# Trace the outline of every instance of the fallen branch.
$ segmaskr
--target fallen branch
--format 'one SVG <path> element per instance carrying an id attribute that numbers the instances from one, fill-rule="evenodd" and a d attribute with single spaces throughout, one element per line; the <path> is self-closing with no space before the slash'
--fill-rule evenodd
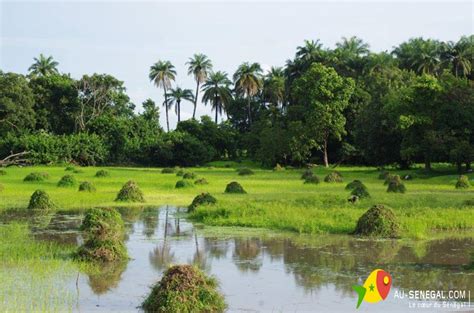
<path id="1" fill-rule="evenodd" d="M 31 153 L 30 151 L 22 151 L 24 152 L 14 153 L 13 153 L 1 160 L 0 161 L 0 167 L 2 167 L 12 165 L 16 165 L 28 163 L 29 161 L 28 159 L 22 158 L 21 157 Z"/>

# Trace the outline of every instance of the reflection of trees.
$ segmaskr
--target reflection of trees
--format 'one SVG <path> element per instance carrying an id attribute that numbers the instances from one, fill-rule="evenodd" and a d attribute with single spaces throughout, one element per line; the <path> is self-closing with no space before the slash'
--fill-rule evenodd
<path id="1" fill-rule="evenodd" d="M 149 207 L 144 209 L 141 216 L 142 221 L 144 226 L 143 233 L 147 238 L 151 238 L 155 233 L 157 229 L 158 225 L 158 212 L 157 208 L 151 207 Z"/>
<path id="2" fill-rule="evenodd" d="M 262 244 L 261 239 L 251 238 L 244 239 L 240 238 L 236 238 L 234 241 L 234 252 L 233 257 L 238 268 L 242 271 L 247 271 L 258 272 L 262 265 L 262 259 L 260 255 Z"/>
<path id="3" fill-rule="evenodd" d="M 195 251 L 193 257 L 192 263 L 198 267 L 203 270 L 207 270 L 210 268 L 210 264 L 207 261 L 207 257 L 205 253 L 202 248 L 201 249 L 199 243 L 196 231 L 194 234 L 195 246 Z"/>
<path id="4" fill-rule="evenodd" d="M 92 274 L 88 274 L 88 283 L 91 289 L 95 294 L 99 295 L 107 293 L 110 290 L 118 286 L 119 282 L 120 282 L 122 273 L 124 272 L 127 266 L 128 262 L 127 261 L 123 262 L 116 262 L 100 264 L 98 269 L 93 272 Z"/>
<path id="5" fill-rule="evenodd" d="M 217 259 L 221 259 L 226 257 L 229 247 L 229 241 L 227 240 L 220 240 L 216 238 L 212 238 L 206 237 L 204 239 L 203 237 L 204 243 L 204 248 L 206 253 L 212 258 Z"/>
<path id="6" fill-rule="evenodd" d="M 149 254 L 149 260 L 151 264 L 156 270 L 160 271 L 164 270 L 169 267 L 169 265 L 173 263 L 175 260 L 175 256 L 173 252 L 172 253 L 171 248 L 166 242 L 154 248 Z"/>

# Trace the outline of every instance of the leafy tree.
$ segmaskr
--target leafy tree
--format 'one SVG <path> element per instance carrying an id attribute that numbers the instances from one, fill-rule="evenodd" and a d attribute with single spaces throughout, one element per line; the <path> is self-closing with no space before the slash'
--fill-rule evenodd
<path id="1" fill-rule="evenodd" d="M 255 96 L 261 89 L 263 85 L 262 78 L 262 70 L 260 64 L 256 63 L 251 63 L 245 62 L 239 66 L 233 77 L 235 85 L 235 89 L 237 93 L 247 99 L 247 109 L 249 125 L 251 126 L 252 122 L 251 107 L 251 98 Z"/>
<path id="2" fill-rule="evenodd" d="M 199 91 L 199 85 L 205 82 L 209 73 L 212 69 L 212 63 L 210 59 L 206 55 L 202 54 L 196 54 L 187 62 L 188 68 L 188 75 L 193 75 L 196 82 L 196 91 L 194 99 L 193 119 L 195 119 L 195 116 Z"/>
<path id="3" fill-rule="evenodd" d="M 149 79 L 159 88 L 163 88 L 164 94 L 164 103 L 166 115 L 167 130 L 169 133 L 169 116 L 168 112 L 169 106 L 167 93 L 167 89 L 171 88 L 171 81 L 175 81 L 176 73 L 175 68 L 170 61 L 162 61 L 160 60 L 152 65 L 150 68 Z"/>
<path id="4" fill-rule="evenodd" d="M 368 44 L 363 42 L 363 40 L 354 36 L 349 38 L 343 37 L 341 42 L 336 43 L 336 46 L 338 50 L 342 51 L 346 54 L 358 57 L 367 55 L 369 52 L 369 46 Z"/>
<path id="5" fill-rule="evenodd" d="M 159 127 L 159 119 L 160 115 L 159 111 L 159 107 L 157 107 L 154 101 L 150 99 L 146 99 L 142 104 L 142 106 L 144 110 L 142 114 L 142 115 L 145 120 L 150 122 L 154 124 L 158 127 Z"/>
<path id="6" fill-rule="evenodd" d="M 295 81 L 292 91 L 295 99 L 307 109 L 307 114 L 305 126 L 306 130 L 314 140 L 323 153 L 324 166 L 329 167 L 328 150 L 328 141 L 331 136 L 339 140 L 345 132 L 344 127 L 346 121 L 343 114 L 344 109 L 348 106 L 349 99 L 354 89 L 354 83 L 352 79 L 346 79 L 338 75 L 334 69 L 325 66 L 321 64 L 315 63 L 310 67 L 308 71 Z"/>
<path id="7" fill-rule="evenodd" d="M 440 54 L 442 48 L 440 42 L 432 39 L 415 38 L 408 41 L 409 42 L 404 42 L 394 49 L 392 53 L 396 56 L 399 61 L 401 68 L 412 70 L 419 74 L 428 74 L 435 75 L 439 73 L 440 67 Z"/>
<path id="8" fill-rule="evenodd" d="M 186 100 L 192 102 L 194 102 L 194 97 L 191 90 L 189 89 L 183 89 L 179 87 L 175 87 L 177 88 L 172 88 L 168 94 L 168 96 L 170 100 L 169 104 L 175 106 L 175 110 L 178 117 L 178 124 L 181 120 L 181 102 L 182 100 Z"/>
<path id="9" fill-rule="evenodd" d="M 461 76 L 466 77 L 472 73 L 472 64 L 474 57 L 474 35 L 469 36 L 463 36 L 459 41 L 455 43 L 451 42 L 443 43 L 441 49 L 442 49 L 441 56 L 441 61 L 443 65 L 447 68 L 452 68 L 453 73 L 457 77 Z"/>
<path id="10" fill-rule="evenodd" d="M 283 69 L 278 67 L 272 67 L 269 73 L 265 75 L 263 87 L 263 94 L 265 101 L 274 107 L 274 108 L 283 107 L 284 102 L 286 97 L 285 92 L 285 78 Z"/>
<path id="11" fill-rule="evenodd" d="M 58 73 L 57 66 L 60 64 L 54 60 L 52 56 L 47 57 L 42 54 L 40 54 L 39 58 L 34 57 L 34 63 L 30 66 L 28 70 L 30 73 L 30 75 L 34 77 L 39 76 L 45 76 L 49 75 L 56 74 Z"/>
<path id="12" fill-rule="evenodd" d="M 225 72 L 218 71 L 216 72 L 211 72 L 203 87 L 204 94 L 203 95 L 203 102 L 206 104 L 211 103 L 212 108 L 215 112 L 215 122 L 217 125 L 218 119 L 218 114 L 222 115 L 223 111 L 226 111 L 226 108 L 229 104 L 232 99 L 232 93 L 229 87 L 231 83 L 227 76 Z"/>

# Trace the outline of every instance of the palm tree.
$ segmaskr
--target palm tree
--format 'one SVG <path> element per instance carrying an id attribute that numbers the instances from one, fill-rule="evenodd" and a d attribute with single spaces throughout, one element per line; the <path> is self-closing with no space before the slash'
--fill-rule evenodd
<path id="1" fill-rule="evenodd" d="M 251 115 L 251 98 L 257 94 L 261 89 L 263 84 L 262 81 L 262 70 L 260 64 L 254 63 L 245 62 L 239 66 L 233 77 L 237 93 L 247 98 L 247 104 L 249 125 L 250 127 L 252 122 Z"/>
<path id="2" fill-rule="evenodd" d="M 160 60 L 154 64 L 150 68 L 149 79 L 155 84 L 157 88 L 163 88 L 165 101 L 163 105 L 165 106 L 166 112 L 167 131 L 169 132 L 169 119 L 168 108 L 169 108 L 167 92 L 167 88 L 171 88 L 171 81 L 175 81 L 176 72 L 173 66 L 170 61 L 162 61 Z"/>
<path id="3" fill-rule="evenodd" d="M 469 36 L 463 36 L 457 43 L 449 42 L 442 45 L 441 59 L 443 64 L 453 68 L 455 76 L 457 77 L 461 74 L 463 76 L 467 76 L 471 73 L 472 67 L 472 61 L 474 58 L 474 35 Z"/>
<path id="4" fill-rule="evenodd" d="M 265 101 L 276 107 L 282 106 L 285 99 L 285 79 L 284 70 L 280 67 L 272 67 L 269 73 L 265 76 L 263 88 L 263 92 Z"/>
<path id="5" fill-rule="evenodd" d="M 43 54 L 40 54 L 39 58 L 34 58 L 34 63 L 30 66 L 28 70 L 32 76 L 46 76 L 52 74 L 58 73 L 57 66 L 60 64 L 54 60 L 52 56 L 45 57 Z"/>
<path id="6" fill-rule="evenodd" d="M 341 50 L 351 55 L 357 56 L 357 57 L 361 56 L 366 55 L 369 53 L 369 46 L 368 44 L 363 42 L 363 40 L 355 36 L 349 38 L 343 37 L 341 42 L 336 43 L 336 47 L 340 50 Z"/>
<path id="7" fill-rule="evenodd" d="M 304 40 L 304 44 L 303 46 L 299 46 L 297 47 L 296 58 L 305 61 L 316 61 L 316 59 L 320 57 L 322 53 L 322 45 L 319 41 L 319 39 L 315 41 L 314 40 L 308 41 L 310 40 Z"/>
<path id="8" fill-rule="evenodd" d="M 182 100 L 186 100 L 192 102 L 194 102 L 194 96 L 191 90 L 189 89 L 183 89 L 179 87 L 174 88 L 176 89 L 171 89 L 167 96 L 169 97 L 170 101 L 169 103 L 170 107 L 174 105 L 175 106 L 175 110 L 178 117 L 178 121 L 179 123 L 181 119 L 180 116 L 181 109 L 180 105 Z"/>
<path id="9" fill-rule="evenodd" d="M 232 93 L 229 87 L 231 83 L 227 76 L 227 73 L 219 71 L 215 72 L 211 72 L 203 87 L 204 94 L 203 95 L 203 101 L 206 105 L 209 102 L 212 106 L 212 110 L 215 110 L 215 122 L 217 125 L 218 119 L 218 114 L 222 115 L 222 112 L 226 110 L 227 105 L 229 104 L 232 99 Z"/>
<path id="10" fill-rule="evenodd" d="M 414 38 L 401 44 L 393 50 L 392 54 L 394 54 L 397 58 L 401 68 L 412 70 L 420 74 L 434 74 L 438 73 L 440 62 L 440 55 L 442 51 L 442 47 L 441 43 L 435 40 L 419 38 Z"/>
<path id="11" fill-rule="evenodd" d="M 193 119 L 195 119 L 195 116 L 197 104 L 199 89 L 200 84 L 204 82 L 207 78 L 208 74 L 212 69 L 212 63 L 210 59 L 206 55 L 202 54 L 196 54 L 186 63 L 188 66 L 188 75 L 193 75 L 196 82 L 196 90 L 194 100 Z"/>

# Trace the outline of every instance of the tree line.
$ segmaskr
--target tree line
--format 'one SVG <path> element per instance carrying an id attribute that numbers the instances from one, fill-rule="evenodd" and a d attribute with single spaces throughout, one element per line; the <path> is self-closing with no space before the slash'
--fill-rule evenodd
<path id="1" fill-rule="evenodd" d="M 273 67 L 265 73 L 259 63 L 243 62 L 233 75 L 214 69 L 211 60 L 205 54 L 195 54 L 186 62 L 188 73 L 195 79 L 195 89 L 185 89 L 176 84 L 177 71 L 169 60 L 159 60 L 149 67 L 149 81 L 163 92 L 163 106 L 166 117 L 166 132 L 159 123 L 160 107 L 150 98 L 142 103 L 143 112 L 138 114 L 128 96 L 123 82 L 108 74 L 83 75 L 79 80 L 57 70 L 59 65 L 51 56 L 40 55 L 31 66 L 27 75 L 0 72 L 0 158 L 27 150 L 30 163 L 74 162 L 82 164 L 197 165 L 213 160 L 251 158 L 269 167 L 276 164 L 297 166 L 309 163 L 336 164 L 345 163 L 383 166 L 395 164 L 401 167 L 423 162 L 428 170 L 433 162 L 449 162 L 457 165 L 459 170 L 469 170 L 474 154 L 474 98 L 473 77 L 474 35 L 461 37 L 457 42 L 445 42 L 431 39 L 415 38 L 402 43 L 389 52 L 372 53 L 367 43 L 357 37 L 343 38 L 334 49 L 324 47 L 319 40 L 311 40 L 296 48 L 295 56 L 282 67 Z M 210 105 L 215 117 L 204 116 L 196 120 L 197 105 Z M 188 120 L 181 120 L 181 108 L 185 103 L 193 106 L 193 117 Z M 169 115 L 173 108 L 178 118 L 177 129 L 170 131 Z M 225 121 L 219 123 L 219 116 L 225 116 Z"/>

